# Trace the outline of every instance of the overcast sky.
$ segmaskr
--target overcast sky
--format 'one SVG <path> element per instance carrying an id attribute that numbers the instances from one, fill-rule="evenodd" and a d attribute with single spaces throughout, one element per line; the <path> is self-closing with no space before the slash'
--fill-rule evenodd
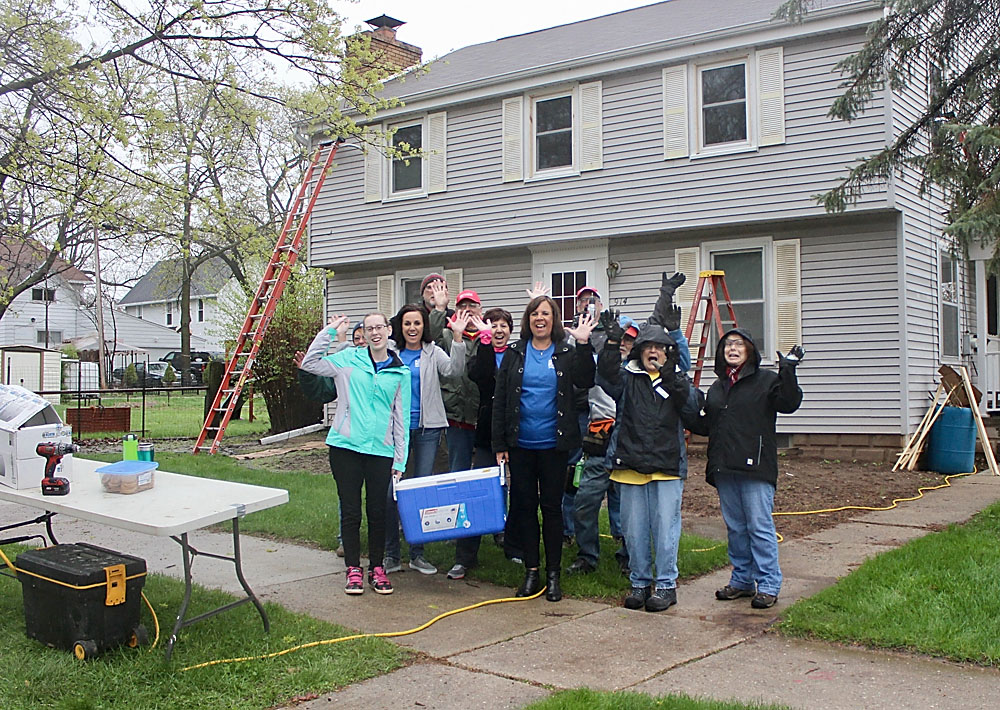
<path id="1" fill-rule="evenodd" d="M 397 30 L 397 39 L 422 48 L 424 61 L 446 54 L 458 48 L 638 7 L 654 4 L 654 0 L 505 0 L 495 3 L 476 0 L 362 0 L 356 3 L 332 0 L 332 8 L 346 18 L 345 33 L 358 25 L 363 25 L 364 21 L 384 14 L 406 23 Z"/>

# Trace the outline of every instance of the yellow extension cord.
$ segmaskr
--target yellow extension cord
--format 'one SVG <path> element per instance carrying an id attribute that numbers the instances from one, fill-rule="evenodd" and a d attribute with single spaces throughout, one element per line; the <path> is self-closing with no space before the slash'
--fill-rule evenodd
<path id="1" fill-rule="evenodd" d="M 391 638 L 415 634 L 448 617 L 478 608 L 500 603 L 529 601 L 539 597 L 547 588 L 542 588 L 539 592 L 529 597 L 511 597 L 488 600 L 442 613 L 428 621 L 412 629 L 395 632 L 364 633 L 306 643 L 268 654 L 214 660 L 180 668 L 182 672 L 218 665 L 257 660 L 267 660 L 305 649 L 365 638 Z M 848 505 L 832 508 L 807 511 L 781 512 L 773 512 L 772 517 L 828 513 L 850 510 L 885 511 L 897 508 L 899 503 L 914 501 L 924 497 L 924 492 L 951 487 L 950 479 L 971 476 L 979 472 L 975 468 L 972 472 L 947 475 L 941 485 L 919 487 L 916 496 L 893 499 L 890 505 L 881 507 Z M 141 594 L 154 620 L 155 638 L 149 650 L 153 651 L 159 639 L 160 631 L 158 619 L 154 610 L 144 593 Z M 16 574 L 17 570 L 0 548 L 0 556 L 9 568 Z M 706 552 L 721 547 L 724 543 L 712 547 L 689 550 L 689 552 Z M 780 533 L 776 533 L 780 544 L 784 539 Z M 74 586 L 54 580 L 50 580 L 66 586 Z M 603 533 L 601 537 L 612 537 Z"/>

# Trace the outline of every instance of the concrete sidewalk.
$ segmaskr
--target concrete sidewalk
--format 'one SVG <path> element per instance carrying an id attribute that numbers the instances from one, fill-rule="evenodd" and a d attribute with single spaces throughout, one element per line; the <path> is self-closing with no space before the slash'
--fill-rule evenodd
<path id="1" fill-rule="evenodd" d="M 785 581 L 780 603 L 771 610 L 752 611 L 747 600 L 716 602 L 713 592 L 728 581 L 728 570 L 720 570 L 680 586 L 677 606 L 659 615 L 569 598 L 555 605 L 542 599 L 492 605 L 445 619 L 419 633 L 394 640 L 423 654 L 410 666 L 294 707 L 316 710 L 358 703 L 367 708 L 517 708 L 546 696 L 552 689 L 582 687 L 661 694 L 679 692 L 723 699 L 758 700 L 809 709 L 994 707 L 1000 697 L 1000 671 L 921 658 L 793 640 L 765 633 L 783 608 L 826 587 L 868 558 L 946 524 L 964 521 L 1000 497 L 1000 479 L 981 472 L 891 511 L 862 513 L 845 524 L 780 545 Z M 511 595 L 512 589 L 409 572 L 392 575 L 394 595 L 343 595 L 343 560 L 328 552 L 244 536 L 242 545 L 246 578 L 260 597 L 344 626 L 369 631 L 400 631 L 415 627 L 445 611 Z M 57 517 L 56 534 L 63 540 L 91 542 L 145 557 L 150 570 L 181 576 L 179 547 L 172 540 L 125 533 L 94 524 Z M 231 564 L 199 556 L 195 561 L 194 578 L 199 584 L 235 591 L 239 589 Z M 190 536 L 193 546 L 206 551 L 229 552 L 231 536 L 201 531 Z M 26 518 L 26 509 L 0 503 L 0 524 Z M 183 653 L 183 630 L 174 656 Z M 690 521 L 716 526 L 717 521 Z"/>

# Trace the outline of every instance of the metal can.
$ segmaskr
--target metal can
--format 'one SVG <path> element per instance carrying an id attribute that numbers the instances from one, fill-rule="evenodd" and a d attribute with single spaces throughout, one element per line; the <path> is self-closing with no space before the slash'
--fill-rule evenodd
<path id="1" fill-rule="evenodd" d="M 151 442 L 142 442 L 138 444 L 137 450 L 138 460 L 143 461 L 154 461 L 154 444 Z"/>

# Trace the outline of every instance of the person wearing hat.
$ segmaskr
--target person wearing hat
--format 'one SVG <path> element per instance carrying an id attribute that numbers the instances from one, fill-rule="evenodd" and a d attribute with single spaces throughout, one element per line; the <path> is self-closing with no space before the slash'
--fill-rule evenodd
<path id="1" fill-rule="evenodd" d="M 355 327 L 352 333 L 352 344 L 356 347 L 364 347 L 366 343 L 364 335 L 364 327 L 363 322 L 359 322 Z"/>
<path id="2" fill-rule="evenodd" d="M 475 290 L 465 289 L 457 295 L 456 304 L 456 314 L 466 314 L 470 323 L 462 334 L 462 340 L 469 344 L 466 370 L 460 375 L 441 377 L 441 390 L 448 421 L 447 438 L 449 471 L 469 470 L 472 466 L 475 435 L 479 406 L 479 389 L 468 377 L 468 363 L 475 354 L 480 331 L 486 327 L 482 320 L 482 307 L 480 298 Z M 454 337 L 451 329 L 445 327 L 435 341 L 445 352 L 450 352 Z"/>

